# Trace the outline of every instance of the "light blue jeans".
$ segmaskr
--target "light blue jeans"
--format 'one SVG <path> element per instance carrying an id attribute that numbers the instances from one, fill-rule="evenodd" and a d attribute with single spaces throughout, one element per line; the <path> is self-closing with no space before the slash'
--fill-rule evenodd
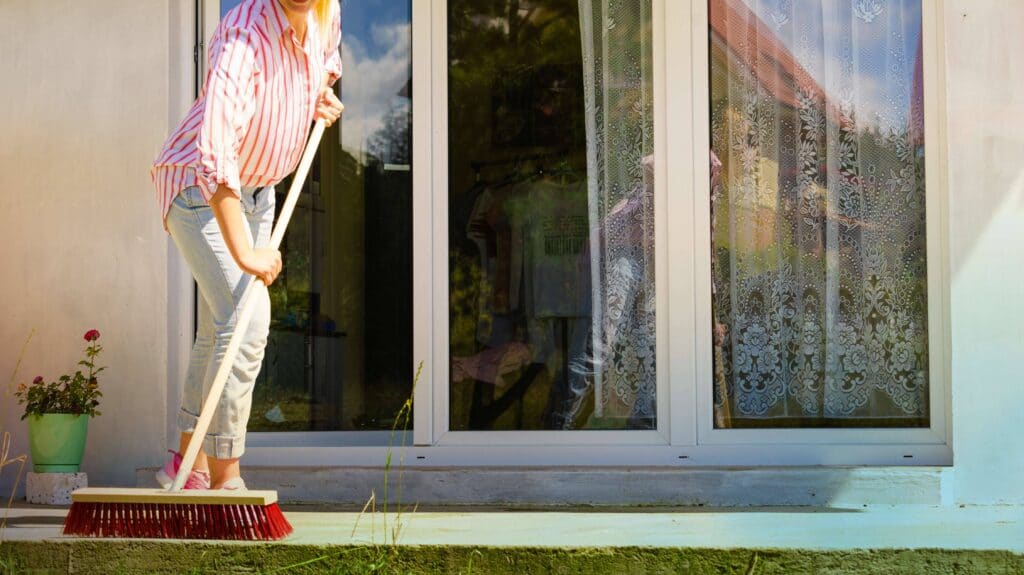
<path id="1" fill-rule="evenodd" d="M 167 217 L 168 230 L 196 280 L 199 290 L 197 333 L 184 383 L 177 423 L 182 432 L 191 433 L 194 429 L 203 403 L 222 361 L 235 326 L 242 293 L 254 278 L 241 270 L 229 252 L 214 215 L 198 187 L 190 187 L 181 191 L 173 202 Z M 245 449 L 246 428 L 251 408 L 253 387 L 262 364 L 270 324 L 270 303 L 267 289 L 254 289 L 253 296 L 258 298 L 254 314 L 203 443 L 205 454 L 218 459 L 233 459 L 241 456 Z M 274 215 L 275 195 L 273 187 L 260 188 L 242 188 L 241 195 L 243 217 L 250 233 L 252 247 L 266 247 L 269 243 Z"/>

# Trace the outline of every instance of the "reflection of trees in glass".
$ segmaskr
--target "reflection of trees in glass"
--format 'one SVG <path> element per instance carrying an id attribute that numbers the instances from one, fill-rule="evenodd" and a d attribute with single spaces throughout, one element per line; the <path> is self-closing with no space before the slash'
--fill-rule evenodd
<path id="1" fill-rule="evenodd" d="M 307 210 L 297 209 L 290 222 L 281 247 L 283 259 L 286 263 L 278 280 L 268 288 L 271 301 L 272 319 L 272 327 L 304 327 L 308 320 L 310 283 L 312 261 L 306 240 L 311 223 Z M 286 195 L 291 186 L 292 177 L 287 177 L 275 186 L 277 205 L 277 212 L 281 209 Z M 308 197 L 301 197 L 299 207 L 306 205 L 309 201 Z"/>
<path id="2" fill-rule="evenodd" d="M 480 292 L 487 289 L 486 278 L 482 273 L 478 259 L 459 254 L 459 252 L 451 250 L 452 263 L 450 271 L 450 312 L 451 316 L 450 335 L 450 350 L 454 356 L 470 356 L 478 351 L 477 346 L 478 321 L 486 321 L 487 318 L 478 317 L 480 299 L 486 298 L 488 294 Z"/>
<path id="3" fill-rule="evenodd" d="M 449 136 L 451 150 L 480 157 L 499 151 L 489 147 L 491 143 L 510 142 L 521 147 L 537 146 L 536 138 L 517 139 L 507 132 L 526 129 L 545 108 L 557 108 L 564 113 L 566 104 L 557 100 L 564 93 L 579 104 L 573 118 L 555 118 L 546 126 L 533 126 L 533 136 L 547 127 L 578 132 L 580 142 L 584 141 L 580 77 L 581 61 L 578 0 L 451 0 L 448 7 L 449 29 L 449 101 L 452 124 Z M 559 88 L 557 84 L 573 78 L 575 85 Z M 527 116 L 532 105 L 534 114 L 533 118 Z M 520 101 L 532 97 L 533 101 Z"/>
<path id="4" fill-rule="evenodd" d="M 383 125 L 369 137 L 367 146 L 369 153 L 379 159 L 382 163 L 393 164 L 411 164 L 411 140 L 410 136 L 411 124 L 411 118 L 407 106 L 391 108 L 384 117 Z"/>

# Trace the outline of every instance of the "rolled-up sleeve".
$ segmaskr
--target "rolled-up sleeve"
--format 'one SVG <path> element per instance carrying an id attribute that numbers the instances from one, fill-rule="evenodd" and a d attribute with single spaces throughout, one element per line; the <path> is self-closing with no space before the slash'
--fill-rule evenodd
<path id="1" fill-rule="evenodd" d="M 248 31 L 240 28 L 226 28 L 214 44 L 210 52 L 209 70 L 206 87 L 206 102 L 202 124 L 198 131 L 199 162 L 197 168 L 197 183 L 208 202 L 221 184 L 240 194 L 241 185 L 238 161 L 241 146 L 255 111 L 254 87 L 257 70 L 257 44 Z"/>
<path id="2" fill-rule="evenodd" d="M 341 16 L 339 3 L 335 0 L 331 0 L 331 15 L 324 57 L 325 67 L 325 71 L 329 76 L 328 81 L 329 85 L 333 85 L 342 75 L 342 60 L 339 50 L 341 34 Z"/>

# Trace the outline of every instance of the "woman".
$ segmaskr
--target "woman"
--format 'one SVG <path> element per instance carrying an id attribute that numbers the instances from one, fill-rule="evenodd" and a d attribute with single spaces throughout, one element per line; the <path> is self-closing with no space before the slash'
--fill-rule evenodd
<path id="1" fill-rule="evenodd" d="M 297 167 L 313 119 L 323 118 L 329 126 L 340 117 L 343 107 L 330 88 L 342 73 L 339 53 L 340 9 L 337 0 L 245 0 L 224 17 L 212 39 L 207 77 L 201 94 L 176 131 L 167 140 L 152 170 L 165 226 L 191 270 L 199 288 L 199 324 L 177 416 L 181 446 L 156 477 L 163 486 L 169 486 L 177 471 L 203 402 L 226 350 L 245 286 L 257 276 L 270 286 L 282 268 L 281 253 L 267 248 L 274 216 L 274 185 Z M 266 290 L 256 290 L 259 301 L 186 488 L 245 489 L 238 462 L 243 452 L 254 381 L 260 370 L 269 329 L 270 305 Z"/>

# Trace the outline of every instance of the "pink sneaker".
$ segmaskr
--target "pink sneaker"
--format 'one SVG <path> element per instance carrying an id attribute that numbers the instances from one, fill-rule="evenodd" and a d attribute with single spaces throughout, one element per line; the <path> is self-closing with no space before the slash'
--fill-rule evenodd
<path id="1" fill-rule="evenodd" d="M 156 479 L 163 488 L 167 489 L 171 487 L 180 467 L 182 460 L 182 456 L 178 453 L 172 450 L 168 450 L 173 456 L 156 475 Z M 193 470 L 184 485 L 184 489 L 189 490 L 205 490 L 210 488 L 210 477 L 208 473 L 201 471 Z"/>

